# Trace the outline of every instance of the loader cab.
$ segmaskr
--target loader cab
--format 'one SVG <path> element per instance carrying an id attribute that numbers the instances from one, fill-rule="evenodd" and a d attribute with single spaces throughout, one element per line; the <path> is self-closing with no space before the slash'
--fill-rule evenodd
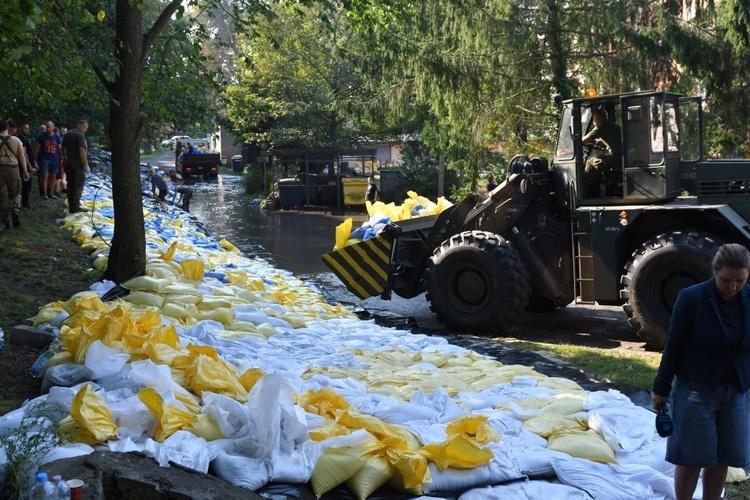
<path id="1" fill-rule="evenodd" d="M 565 186 L 565 197 L 576 206 L 599 205 L 651 204 L 672 200 L 681 193 L 681 169 L 690 165 L 680 158 L 680 118 L 681 96 L 666 92 L 640 92 L 633 93 L 572 99 L 563 101 L 557 145 L 552 168 L 560 182 Z M 595 113 L 603 114 L 619 131 L 621 142 L 621 150 L 598 150 L 582 143 L 583 139 L 595 127 L 593 118 Z M 598 157 L 606 157 L 606 168 L 602 172 L 600 189 L 587 188 L 586 177 L 587 160 Z"/>

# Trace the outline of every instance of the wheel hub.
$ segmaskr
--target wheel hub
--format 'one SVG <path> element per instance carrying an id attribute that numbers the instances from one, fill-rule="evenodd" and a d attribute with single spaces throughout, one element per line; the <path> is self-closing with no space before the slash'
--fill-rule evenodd
<path id="1" fill-rule="evenodd" d="M 456 273 L 454 284 L 455 295 L 459 300 L 457 306 L 467 312 L 481 308 L 487 297 L 487 283 L 483 275 L 475 269 L 467 269 Z"/>

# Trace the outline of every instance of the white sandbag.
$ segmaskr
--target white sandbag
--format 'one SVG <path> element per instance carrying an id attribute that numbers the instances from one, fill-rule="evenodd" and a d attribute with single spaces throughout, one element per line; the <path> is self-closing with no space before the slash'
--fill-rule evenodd
<path id="1" fill-rule="evenodd" d="M 616 452 L 615 456 L 619 464 L 638 464 L 648 466 L 670 477 L 674 475 L 674 465 L 666 461 L 666 451 L 667 439 L 655 435 L 653 439 L 637 450 L 630 452 Z"/>
<path id="2" fill-rule="evenodd" d="M 625 465 L 601 464 L 582 459 L 570 458 L 566 460 L 553 460 L 552 465 L 558 478 L 562 483 L 580 488 L 596 499 L 603 498 L 610 500 L 630 500 L 635 498 L 662 499 L 671 499 L 675 498 L 672 479 L 646 466 L 636 465 Z"/>
<path id="3" fill-rule="evenodd" d="M 507 485 L 496 485 L 469 490 L 461 495 L 458 500 L 538 500 L 542 499 L 555 500 L 593 500 L 585 491 L 567 485 L 541 480 L 508 483 Z"/>
<path id="4" fill-rule="evenodd" d="M 223 435 L 228 438 L 239 438 L 253 435 L 257 435 L 258 431 L 250 409 L 245 405 L 229 397 L 205 391 L 202 395 L 203 405 L 201 412 L 209 415 L 218 425 Z"/>
<path id="5" fill-rule="evenodd" d="M 584 409 L 589 411 L 601 408 L 608 408 L 621 407 L 628 408 L 634 406 L 633 402 L 619 391 L 610 388 L 608 391 L 596 391 L 589 394 L 584 404 Z"/>
<path id="6" fill-rule="evenodd" d="M 218 477 L 237 485 L 252 490 L 257 490 L 266 484 L 270 479 L 270 473 L 271 465 L 268 459 L 254 458 L 257 454 L 257 444 L 255 436 L 236 439 L 222 439 L 209 442 L 207 446 L 209 455 L 213 457 L 211 462 L 212 473 Z"/>
<path id="7" fill-rule="evenodd" d="M 208 473 L 209 459 L 209 453 L 206 447 L 206 440 L 190 432 L 179 430 L 174 433 L 161 444 L 157 453 L 157 460 L 162 466 L 166 466 L 171 462 L 181 465 L 185 467 L 205 473 Z"/>
<path id="8" fill-rule="evenodd" d="M 153 436 L 157 426 L 158 422 L 155 417 L 136 394 L 130 397 L 119 401 L 107 403 L 114 421 L 117 426 L 116 435 L 119 439 L 124 439 L 129 438 L 137 442 L 143 436 Z"/>
<path id="9" fill-rule="evenodd" d="M 59 328 L 62 324 L 69 316 L 68 312 L 64 310 L 60 311 L 51 322 L 52 325 Z"/>
<path id="10" fill-rule="evenodd" d="M 51 388 L 57 386 L 70 387 L 93 379 L 93 373 L 88 367 L 74 363 L 64 363 L 64 364 L 53 366 L 46 370 L 42 381 L 41 390 L 43 394 L 47 393 Z"/>
<path id="11" fill-rule="evenodd" d="M 151 387 L 158 388 L 162 387 L 171 389 L 176 393 L 195 399 L 195 396 L 188 391 L 173 380 L 169 366 L 165 365 L 158 365 L 150 360 L 144 360 L 131 363 L 132 370 L 130 373 L 131 379 L 136 383 L 146 387 Z"/>
<path id="12" fill-rule="evenodd" d="M 259 446 L 262 457 L 273 458 L 275 451 L 290 451 L 309 437 L 303 410 L 294 404 L 292 396 L 292 389 L 280 374 L 269 374 L 262 377 L 255 385 L 248 396 L 248 407 L 253 417 L 258 435 Z"/>
<path id="13" fill-rule="evenodd" d="M 553 450 L 549 450 L 544 447 L 530 447 L 532 448 L 514 450 L 516 461 L 522 473 L 530 477 L 551 477 L 556 475 L 552 466 L 552 460 L 562 460 L 570 458 L 567 454 Z"/>
<path id="14" fill-rule="evenodd" d="M 388 398 L 387 401 L 382 401 L 375 407 L 371 413 L 374 416 L 390 424 L 403 424 L 410 421 L 417 420 L 430 421 L 437 416 L 433 409 L 415 404 L 409 403 L 398 403 Z"/>
<path id="15" fill-rule="evenodd" d="M 639 449 L 655 437 L 654 413 L 638 406 L 633 405 L 629 407 L 617 405 L 613 407 L 600 407 L 589 413 L 588 423 L 589 427 L 599 433 L 614 451 L 631 452 Z"/>
<path id="16" fill-rule="evenodd" d="M 40 461 L 40 466 L 54 461 L 64 459 L 87 455 L 94 452 L 94 448 L 84 443 L 71 443 L 66 445 L 57 447 L 49 451 Z"/>
<path id="17" fill-rule="evenodd" d="M 106 444 L 109 451 L 127 453 L 134 452 L 141 453 L 148 457 L 156 459 L 160 445 L 161 444 L 151 438 L 147 438 L 140 441 L 136 442 L 129 438 L 124 438 L 126 439 L 108 440 Z"/>
<path id="18" fill-rule="evenodd" d="M 432 461 L 428 464 L 431 476 L 431 482 L 424 484 L 424 493 L 444 491 L 459 491 L 473 486 L 500 483 L 523 477 L 523 473 L 519 469 L 510 456 L 510 451 L 504 443 L 492 443 L 484 447 L 494 451 L 494 457 L 486 464 L 470 469 L 447 468 L 441 471 Z"/>
<path id="19" fill-rule="evenodd" d="M 116 374 L 121 370 L 130 359 L 130 354 L 124 352 L 120 349 L 109 347 L 99 340 L 97 340 L 90 345 L 86 353 L 84 365 L 90 369 L 92 373 L 92 379 L 95 380 Z"/>
<path id="20" fill-rule="evenodd" d="M 469 415 L 469 411 L 461 407 L 455 402 L 451 398 L 441 386 L 436 389 L 431 391 L 426 395 L 422 389 L 417 390 L 411 397 L 410 402 L 412 404 L 424 407 L 430 410 L 434 413 L 434 421 L 443 423 L 450 422 Z"/>
<path id="21" fill-rule="evenodd" d="M 77 389 L 70 387 L 65 387 L 58 386 L 50 388 L 46 401 L 49 405 L 66 414 L 69 414 L 72 406 L 73 399 L 77 393 Z"/>

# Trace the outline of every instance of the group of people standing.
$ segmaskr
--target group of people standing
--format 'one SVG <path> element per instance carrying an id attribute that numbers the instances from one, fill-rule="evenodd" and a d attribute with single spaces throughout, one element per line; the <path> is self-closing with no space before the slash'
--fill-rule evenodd
<path id="1" fill-rule="evenodd" d="M 88 211 L 79 204 L 86 174 L 89 168 L 87 156 L 87 142 L 85 136 L 88 129 L 88 121 L 80 120 L 74 129 L 69 131 L 64 127 L 57 129 L 51 120 L 40 127 L 37 136 L 32 136 L 28 122 L 18 124 L 0 119 L 0 220 L 2 224 L 1 230 L 21 227 L 20 215 L 22 208 L 32 210 L 36 208 L 30 201 L 34 174 L 38 174 L 39 195 L 42 200 L 60 199 L 59 193 L 65 192 L 67 196 L 69 213 Z"/>

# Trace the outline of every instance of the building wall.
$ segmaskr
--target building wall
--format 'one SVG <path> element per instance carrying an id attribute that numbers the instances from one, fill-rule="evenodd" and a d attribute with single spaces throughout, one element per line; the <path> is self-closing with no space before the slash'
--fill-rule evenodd
<path id="1" fill-rule="evenodd" d="M 220 127 L 218 131 L 214 136 L 214 140 L 212 146 L 215 151 L 219 152 L 222 158 L 222 163 L 226 164 L 231 161 L 232 156 L 242 154 L 242 143 L 236 142 L 235 140 L 224 127 Z"/>

